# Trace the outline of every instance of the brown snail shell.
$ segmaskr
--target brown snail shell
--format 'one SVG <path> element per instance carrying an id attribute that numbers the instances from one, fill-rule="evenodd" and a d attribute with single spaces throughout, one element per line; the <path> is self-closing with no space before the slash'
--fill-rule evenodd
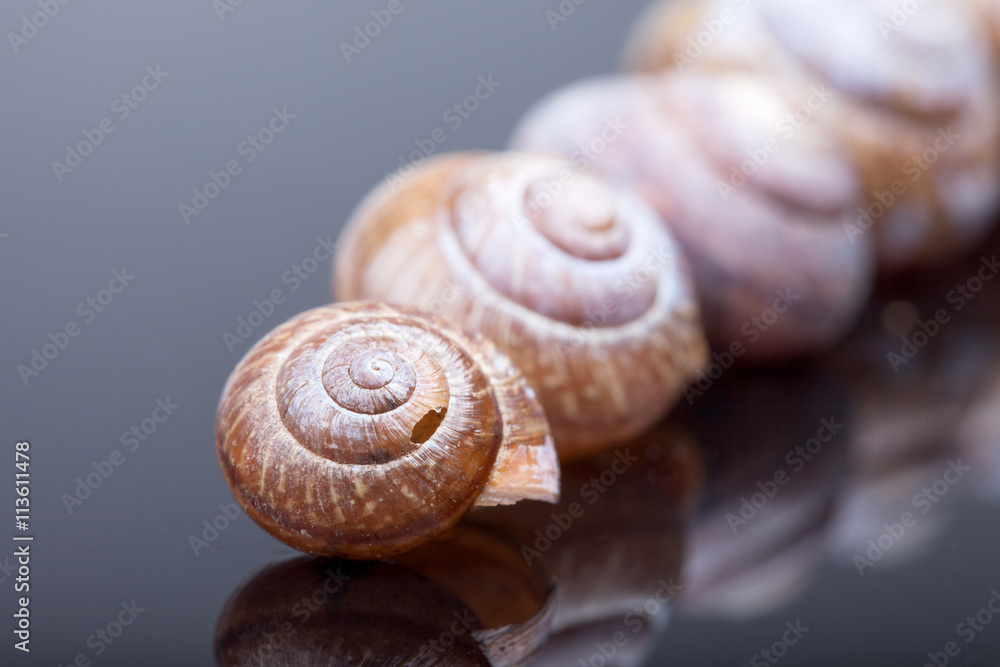
<path id="1" fill-rule="evenodd" d="M 413 310 L 372 302 L 360 302 L 317 308 L 294 317 L 265 336 L 243 358 L 226 383 L 216 418 L 216 444 L 221 465 L 232 492 L 249 516 L 276 538 L 304 552 L 350 558 L 378 558 L 405 551 L 446 531 L 473 505 L 505 504 L 528 498 L 554 502 L 558 496 L 558 464 L 541 408 L 516 368 L 490 341 Z"/>
<path id="2" fill-rule="evenodd" d="M 748 73 L 673 72 L 654 77 L 604 78 L 577 83 L 546 98 L 527 114 L 511 138 L 513 147 L 589 156 L 595 170 L 616 182 L 631 186 L 658 211 L 690 259 L 708 336 L 716 349 L 753 361 L 780 359 L 825 349 L 846 331 L 867 299 L 873 280 L 873 252 L 869 238 L 849 239 L 842 228 L 857 203 L 858 183 L 848 155 L 826 134 L 806 125 L 784 139 L 775 124 L 794 109 L 773 83 Z M 614 141 L 595 144 L 610 120 L 624 128 Z M 751 158 L 756 152 L 764 152 L 763 165 Z"/>
<path id="3" fill-rule="evenodd" d="M 574 457 L 627 439 L 658 421 L 675 400 L 683 383 L 703 362 L 706 351 L 684 259 L 651 210 L 626 192 L 575 170 L 572 164 L 555 158 L 520 154 L 461 154 L 431 158 L 402 182 L 378 186 L 353 214 L 341 237 L 335 269 L 335 291 L 338 299 L 376 298 L 422 308 L 484 334 L 508 354 L 537 393 L 549 421 L 560 457 Z"/>
<path id="4" fill-rule="evenodd" d="M 871 226 L 882 268 L 888 272 L 945 261 L 979 241 L 993 223 L 1000 198 L 1000 116 L 996 70 L 990 58 L 988 39 L 967 4 L 954 2 L 922 3 L 917 11 L 908 14 L 888 0 L 824 0 L 806 3 L 795 0 L 762 0 L 735 7 L 723 0 L 673 0 L 656 4 L 638 24 L 625 56 L 630 68 L 646 72 L 676 67 L 683 69 L 752 69 L 787 86 L 795 105 L 804 104 L 817 89 L 829 98 L 808 122 L 821 124 L 850 150 L 864 181 L 865 199 L 850 234 L 866 234 Z M 728 19 L 705 37 L 706 26 L 721 19 L 724 11 Z"/>

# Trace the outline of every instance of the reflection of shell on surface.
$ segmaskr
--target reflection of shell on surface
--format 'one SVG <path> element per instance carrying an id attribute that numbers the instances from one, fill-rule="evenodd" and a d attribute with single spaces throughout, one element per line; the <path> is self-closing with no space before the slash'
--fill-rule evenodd
<path id="1" fill-rule="evenodd" d="M 662 589 L 656 608 L 665 611 L 681 584 L 679 575 L 684 548 L 684 526 L 701 492 L 702 466 L 697 447 L 690 437 L 669 426 L 664 425 L 614 451 L 563 466 L 564 491 L 559 504 L 554 507 L 530 501 L 509 507 L 484 509 L 473 515 L 474 520 L 499 528 L 518 543 L 524 558 L 543 563 L 553 573 L 558 583 L 553 631 L 629 613 L 637 606 L 641 608 Z"/>
<path id="2" fill-rule="evenodd" d="M 891 479 L 896 475 L 903 479 L 913 471 L 926 469 L 930 482 L 941 476 L 947 461 L 961 457 L 974 468 L 958 490 L 996 498 L 1000 486 L 1000 427 L 997 379 L 1000 374 L 1000 309 L 996 307 L 1000 281 L 989 278 L 1000 269 L 1000 230 L 980 248 L 947 267 L 934 268 L 884 286 L 867 309 L 860 328 L 822 364 L 849 383 L 856 405 L 855 431 L 851 447 L 852 475 L 863 488 L 902 486 Z M 921 477 L 912 477 L 911 496 L 922 489 Z"/>
<path id="3" fill-rule="evenodd" d="M 215 634 L 215 653 L 219 665 L 274 664 L 317 665 L 402 664 L 478 665 L 495 667 L 520 664 L 547 639 L 552 613 L 552 581 L 543 569 L 526 565 L 515 547 L 500 536 L 476 527 L 459 525 L 437 541 L 406 554 L 406 562 L 354 562 L 302 557 L 266 567 L 235 591 L 220 612 Z M 477 580 L 486 590 L 469 585 Z"/>
<path id="4" fill-rule="evenodd" d="M 525 497 L 553 501 L 558 497 L 558 468 L 543 414 L 531 391 L 506 357 L 481 336 L 467 335 L 444 322 L 431 320 L 418 312 L 372 303 L 353 303 L 315 309 L 299 315 L 268 334 L 250 350 L 231 375 L 220 402 L 216 426 L 219 459 L 231 490 L 249 515 L 272 535 L 305 552 L 356 558 L 384 557 L 424 543 L 454 524 L 474 504 L 510 503 Z"/>
<path id="5" fill-rule="evenodd" d="M 971 406 L 959 428 L 957 435 L 959 451 L 967 457 L 967 461 L 973 468 L 972 478 L 975 490 L 979 495 L 994 502 L 1000 502 L 1000 363 L 991 370 L 988 387 L 981 397 Z"/>
<path id="6" fill-rule="evenodd" d="M 877 477 L 854 479 L 842 489 L 829 539 L 830 554 L 863 575 L 868 568 L 895 566 L 912 560 L 922 555 L 944 532 L 950 522 L 955 518 L 954 505 L 955 495 L 943 504 L 933 506 L 933 513 L 925 515 L 914 507 L 913 498 L 921 489 L 933 484 L 948 467 L 948 462 L 942 458 L 926 462 L 910 461 L 906 467 L 886 472 Z M 898 523 L 903 514 L 908 512 L 915 517 L 916 522 L 906 527 L 905 533 L 872 561 L 869 553 L 887 531 L 886 526 Z"/>
<path id="7" fill-rule="evenodd" d="M 561 457 L 578 456 L 630 438 L 655 423 L 677 398 L 681 384 L 704 362 L 705 346 L 685 262 L 653 211 L 622 189 L 611 186 L 556 158 L 518 154 L 460 154 L 431 158 L 400 183 L 390 182 L 375 189 L 353 214 L 342 235 L 335 267 L 335 290 L 338 299 L 376 298 L 422 308 L 483 334 L 508 355 L 534 389 L 545 410 Z"/>
<path id="8" fill-rule="evenodd" d="M 695 403 L 692 423 L 708 459 L 706 498 L 688 533 L 688 552 L 683 569 L 685 586 L 678 608 L 679 613 L 740 619 L 766 613 L 793 599 L 810 582 L 824 556 L 838 490 L 846 474 L 846 455 L 851 426 L 850 403 L 836 379 L 799 370 L 734 374 L 721 379 Z M 814 452 L 797 450 L 809 446 Z"/>
<path id="9" fill-rule="evenodd" d="M 568 628 L 553 635 L 533 658 L 530 664 L 534 667 L 566 667 L 572 665 L 583 665 L 601 664 L 605 667 L 639 667 L 645 664 L 657 646 L 657 642 L 665 628 L 668 614 L 664 612 L 652 617 L 641 612 L 607 618 Z M 611 651 L 607 648 L 602 652 L 598 646 L 608 646 L 613 640 L 618 642 L 609 645 L 614 647 L 613 655 L 607 657 Z"/>

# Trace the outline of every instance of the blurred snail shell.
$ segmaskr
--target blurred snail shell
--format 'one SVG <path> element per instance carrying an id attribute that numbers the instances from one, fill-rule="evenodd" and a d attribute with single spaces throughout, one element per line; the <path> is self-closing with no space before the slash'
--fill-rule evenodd
<path id="1" fill-rule="evenodd" d="M 617 77 L 583 81 L 550 95 L 526 115 L 512 137 L 512 147 L 591 156 L 593 168 L 614 181 L 629 185 L 657 210 L 690 259 L 707 332 L 712 344 L 722 351 L 753 361 L 779 359 L 823 349 L 836 340 L 853 322 L 871 290 L 874 270 L 872 245 L 867 237 L 849 239 L 843 230 L 858 200 L 859 184 L 848 154 L 827 134 L 807 125 L 786 136 L 777 122 L 795 109 L 774 83 L 750 73 L 697 71 L 688 73 L 669 72 L 656 77 Z M 623 128 L 615 140 L 594 147 L 610 119 Z"/>
<path id="2" fill-rule="evenodd" d="M 886 0 L 760 0 L 735 8 L 725 0 L 673 0 L 658 3 L 636 27 L 625 57 L 631 69 L 658 72 L 671 67 L 703 69 L 752 69 L 787 85 L 795 105 L 809 104 L 804 123 L 819 124 L 849 148 L 864 180 L 865 204 L 858 210 L 852 236 L 865 234 L 872 226 L 881 267 L 889 272 L 947 260 L 980 240 L 994 220 L 1000 196 L 1000 118 L 996 70 L 990 57 L 988 40 L 967 3 L 926 1 L 917 11 L 900 16 L 899 4 Z M 701 31 L 725 12 L 737 14 L 709 39 L 701 39 Z"/>
<path id="3" fill-rule="evenodd" d="M 837 379 L 801 366 L 779 371 L 767 370 L 737 371 L 722 378 L 691 409 L 692 425 L 708 460 L 704 501 L 687 534 L 687 557 L 684 564 L 684 586 L 677 608 L 680 614 L 743 619 L 770 612 L 794 599 L 814 576 L 826 554 L 837 501 L 847 477 L 847 450 L 852 427 L 850 398 Z"/>
<path id="4" fill-rule="evenodd" d="M 989 372 L 987 385 L 978 399 L 967 411 L 957 430 L 956 439 L 959 450 L 970 463 L 974 471 L 972 479 L 973 490 L 978 496 L 996 503 L 1000 502 L 1000 440 L 1000 363 L 995 359 Z"/>
<path id="5" fill-rule="evenodd" d="M 995 62 L 1000 64 L 1000 5 L 994 0 L 967 0 L 989 31 L 994 50 Z"/>
<path id="6" fill-rule="evenodd" d="M 375 298 L 422 308 L 484 334 L 509 356 L 537 393 L 549 421 L 560 457 L 573 457 L 625 440 L 656 422 L 676 399 L 681 386 L 702 364 L 707 352 L 684 260 L 652 210 L 626 192 L 578 170 L 565 160 L 534 155 L 461 153 L 433 158 L 403 179 L 378 186 L 357 209 L 342 234 L 335 266 L 335 291 L 338 299 Z"/>
<path id="7" fill-rule="evenodd" d="M 948 266 L 929 269 L 894 283 L 886 282 L 867 309 L 862 325 L 823 364 L 848 382 L 856 403 L 855 435 L 850 446 L 857 492 L 872 496 L 874 487 L 882 498 L 891 498 L 893 489 L 901 489 L 897 496 L 906 502 L 925 485 L 917 482 L 923 473 L 928 484 L 939 479 L 949 460 L 961 459 L 973 468 L 962 480 L 959 490 L 997 496 L 1000 489 L 1000 410 L 1000 353 L 995 342 L 1000 338 L 1000 311 L 997 307 L 995 280 L 982 280 L 996 272 L 1000 229 L 977 251 Z M 876 518 L 898 509 L 892 505 L 878 513 L 856 499 L 850 499 L 847 512 L 852 519 L 869 517 L 871 526 L 882 526 Z M 969 288 L 981 289 L 982 296 Z"/>
<path id="8" fill-rule="evenodd" d="M 248 515 L 272 535 L 303 552 L 352 558 L 378 558 L 408 550 L 446 531 L 473 505 L 506 504 L 529 498 L 554 502 L 558 496 L 558 468 L 554 449 L 541 408 L 516 368 L 491 342 L 413 310 L 364 301 L 318 308 L 294 317 L 265 336 L 243 357 L 226 384 L 216 417 L 216 441 L 220 463 L 231 490 Z"/>

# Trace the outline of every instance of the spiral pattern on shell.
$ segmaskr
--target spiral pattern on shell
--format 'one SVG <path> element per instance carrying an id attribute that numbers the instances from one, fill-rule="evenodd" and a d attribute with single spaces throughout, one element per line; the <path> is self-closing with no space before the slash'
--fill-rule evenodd
<path id="1" fill-rule="evenodd" d="M 459 154 L 431 159 L 399 184 L 392 182 L 375 190 L 353 215 L 342 236 L 336 263 L 335 290 L 338 299 L 376 298 L 429 310 L 495 341 L 524 374 L 544 406 L 561 457 L 574 456 L 624 440 L 654 423 L 675 400 L 681 385 L 705 359 L 705 345 L 684 259 L 653 211 L 632 196 L 556 157 L 514 153 L 506 154 Z"/>
<path id="2" fill-rule="evenodd" d="M 354 558 L 384 557 L 423 543 L 452 526 L 491 487 L 500 487 L 499 472 L 524 472 L 522 496 L 549 499 L 557 492 L 554 455 L 541 410 L 518 374 L 491 343 L 409 310 L 371 302 L 322 307 L 299 315 L 268 334 L 248 352 L 229 378 L 217 414 L 216 437 L 220 462 L 232 490 L 249 515 L 275 537 L 305 552 Z"/>
<path id="3" fill-rule="evenodd" d="M 888 272 L 941 262 L 969 247 L 986 233 L 1000 207 L 1000 96 L 983 19 L 975 15 L 972 2 L 923 2 L 918 12 L 902 14 L 898 4 L 889 0 L 764 0 L 752 3 L 706 47 L 694 42 L 705 24 L 730 9 L 724 0 L 668 0 L 656 3 L 636 27 L 625 58 L 632 68 L 651 73 L 678 67 L 688 71 L 752 70 L 786 86 L 791 101 L 806 111 L 795 128 L 815 123 L 848 148 L 864 183 L 865 202 L 856 215 L 851 236 L 872 230 L 881 270 Z"/>
<path id="4" fill-rule="evenodd" d="M 524 117 L 511 139 L 512 147 L 570 154 L 590 137 L 599 136 L 608 118 L 616 118 L 630 129 L 596 158 L 592 166 L 613 182 L 627 184 L 658 211 L 691 262 L 707 336 L 718 349 L 752 361 L 787 358 L 823 349 L 839 337 L 853 321 L 872 288 L 874 265 L 870 238 L 849 239 L 842 227 L 851 221 L 859 184 L 846 152 L 816 127 L 806 126 L 794 133 L 794 140 L 776 142 L 772 120 L 793 111 L 777 85 L 745 73 L 690 72 L 648 77 L 609 77 L 582 81 L 549 95 Z M 769 317 L 764 333 L 754 322 Z"/>

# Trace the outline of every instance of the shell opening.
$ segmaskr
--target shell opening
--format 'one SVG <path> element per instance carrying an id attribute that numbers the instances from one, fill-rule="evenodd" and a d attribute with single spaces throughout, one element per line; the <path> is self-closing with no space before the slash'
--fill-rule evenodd
<path id="1" fill-rule="evenodd" d="M 429 411 L 420 419 L 414 427 L 410 439 L 413 444 L 422 444 L 428 441 L 434 434 L 446 416 L 447 411 L 447 407 L 443 407 L 438 409 Z"/>

